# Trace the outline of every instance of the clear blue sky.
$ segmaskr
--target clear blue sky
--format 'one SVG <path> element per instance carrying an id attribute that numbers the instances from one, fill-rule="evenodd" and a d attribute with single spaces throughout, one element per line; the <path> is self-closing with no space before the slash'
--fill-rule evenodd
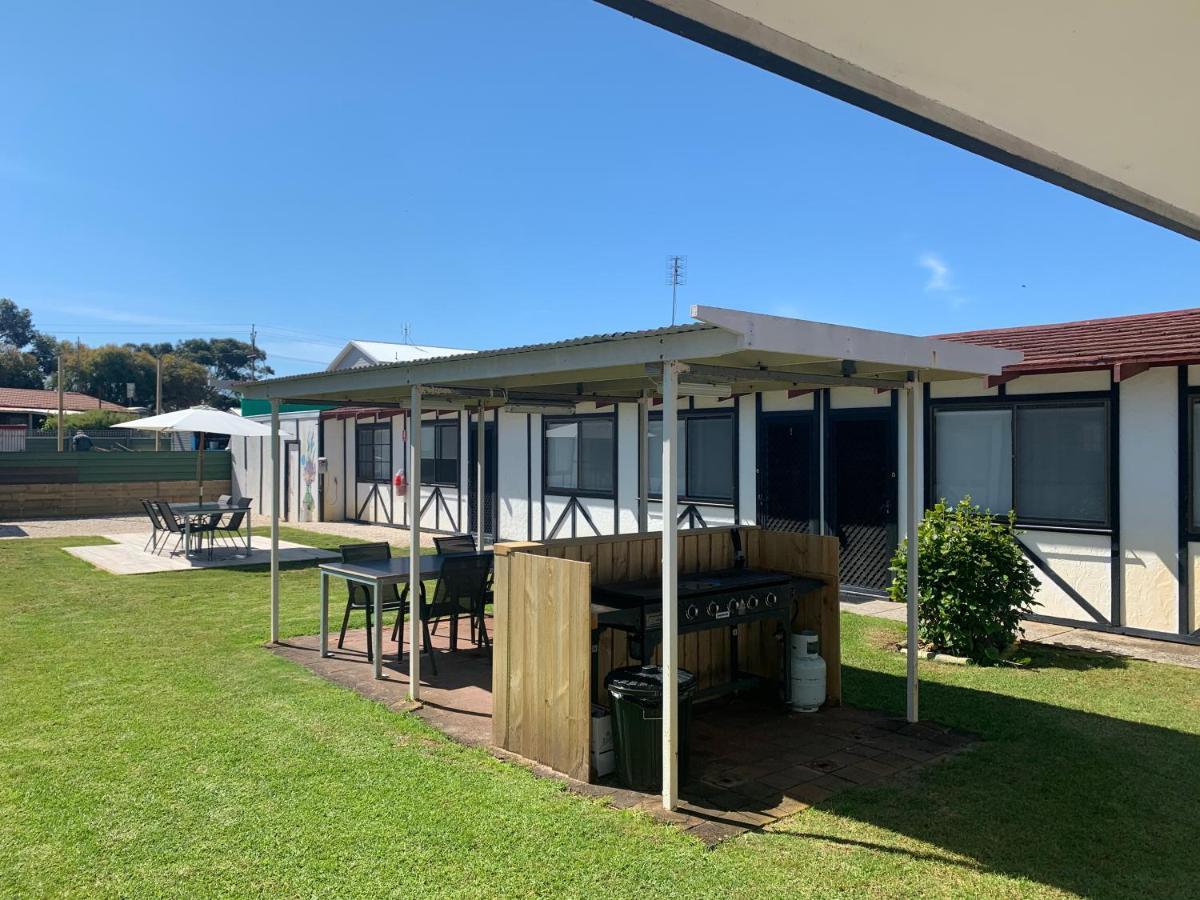
<path id="1" fill-rule="evenodd" d="M 68 3 L 9 0 L 0 16 L 0 293 L 30 308 L 46 331 L 87 341 L 162 340 L 205 333 L 246 334 L 253 321 L 281 373 L 318 369 L 346 338 L 397 340 L 406 321 L 416 342 L 484 348 L 665 323 L 671 315 L 664 260 L 668 253 L 687 253 L 691 272 L 680 302 L 720 305 L 917 333 L 1050 321 L 1200 305 L 1200 245 L 882 120 L 585 0 L 516 3 Z"/>

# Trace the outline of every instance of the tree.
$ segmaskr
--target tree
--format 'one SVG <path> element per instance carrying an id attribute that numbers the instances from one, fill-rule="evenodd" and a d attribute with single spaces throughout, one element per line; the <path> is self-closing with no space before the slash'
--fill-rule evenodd
<path id="1" fill-rule="evenodd" d="M 41 373 L 47 377 L 55 376 L 57 369 L 57 360 L 60 349 L 60 344 L 53 336 L 34 330 L 30 342 L 29 351 L 36 359 Z"/>
<path id="2" fill-rule="evenodd" d="M 31 354 L 7 347 L 2 347 L 0 351 L 0 387 L 43 389 L 44 381 L 35 357 Z"/>
<path id="3" fill-rule="evenodd" d="M 206 402 L 210 393 L 208 371 L 202 366 L 192 361 L 173 355 L 163 357 L 163 384 L 164 412 L 190 407 Z"/>
<path id="4" fill-rule="evenodd" d="M 25 348 L 33 339 L 32 315 L 29 309 L 19 307 L 9 298 L 0 298 L 0 342 L 18 350 Z"/>

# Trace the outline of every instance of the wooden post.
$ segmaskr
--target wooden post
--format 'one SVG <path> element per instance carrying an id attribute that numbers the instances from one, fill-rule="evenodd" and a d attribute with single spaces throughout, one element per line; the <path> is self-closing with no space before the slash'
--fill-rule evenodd
<path id="1" fill-rule="evenodd" d="M 476 548 L 481 552 L 484 548 L 484 482 L 485 468 L 484 463 L 485 441 L 485 409 L 482 401 L 479 402 L 478 417 L 476 432 L 476 513 L 477 535 Z"/>
<path id="2" fill-rule="evenodd" d="M 661 553 L 663 714 L 662 719 L 662 804 L 667 811 L 675 808 L 678 797 L 678 665 L 679 651 L 677 594 L 678 588 L 678 556 L 676 511 L 677 489 L 676 431 L 677 427 L 677 385 L 678 363 L 666 362 L 663 366 L 662 393 L 662 548 Z"/>
<path id="3" fill-rule="evenodd" d="M 63 381 L 64 377 L 62 352 L 60 348 L 57 363 L 57 452 L 62 453 L 64 449 L 64 386 Z"/>
<path id="4" fill-rule="evenodd" d="M 156 356 L 156 389 L 155 414 L 159 416 L 162 412 L 162 358 Z M 161 432 L 155 430 L 155 452 L 161 451 Z"/>
<path id="5" fill-rule="evenodd" d="M 409 430 L 408 487 L 408 511 L 410 519 L 409 574 L 409 678 L 410 682 L 409 699 L 420 700 L 420 678 L 421 640 L 420 614 L 421 610 L 420 539 L 421 532 L 420 511 L 421 492 L 422 386 L 414 385 L 411 390 Z"/>
<path id="6" fill-rule="evenodd" d="M 914 723 L 919 720 L 918 649 L 918 543 L 917 532 L 918 526 L 917 485 L 916 431 L 919 420 L 917 413 L 919 386 L 916 381 L 910 381 L 906 388 L 906 493 L 907 575 L 907 720 Z"/>
<path id="7" fill-rule="evenodd" d="M 279 525 L 280 503 L 280 469 L 279 400 L 273 398 L 270 402 L 271 416 L 271 429 L 270 446 L 272 480 L 271 499 L 270 566 L 271 616 L 271 642 L 278 643 L 279 639 L 280 600 L 279 595 Z"/>
<path id="8" fill-rule="evenodd" d="M 648 428 L 650 399 L 647 392 L 643 391 L 638 403 L 639 420 L 638 425 L 638 533 L 648 533 L 649 493 L 649 463 Z"/>

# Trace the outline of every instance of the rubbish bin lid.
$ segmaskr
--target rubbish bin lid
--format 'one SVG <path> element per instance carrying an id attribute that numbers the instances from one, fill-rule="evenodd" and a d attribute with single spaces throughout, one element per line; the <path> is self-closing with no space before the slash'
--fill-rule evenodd
<path id="1" fill-rule="evenodd" d="M 616 669 L 610 672 L 605 680 L 605 687 L 614 696 L 624 699 L 660 702 L 663 695 L 663 672 L 660 666 L 628 667 Z M 695 690 L 697 680 L 695 674 L 683 669 L 677 669 L 677 676 L 680 698 L 690 696 Z"/>

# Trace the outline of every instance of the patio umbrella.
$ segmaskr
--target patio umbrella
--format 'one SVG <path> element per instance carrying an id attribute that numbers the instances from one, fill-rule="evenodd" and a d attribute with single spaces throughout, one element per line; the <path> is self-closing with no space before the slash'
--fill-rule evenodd
<path id="1" fill-rule="evenodd" d="M 234 436 L 271 437 L 271 428 L 253 420 L 210 407 L 202 405 L 122 423 L 120 427 L 159 432 L 191 432 L 200 434 L 199 452 L 197 463 L 197 478 L 199 486 L 199 499 L 203 504 L 204 460 L 204 447 L 206 434 L 220 434 Z"/>

